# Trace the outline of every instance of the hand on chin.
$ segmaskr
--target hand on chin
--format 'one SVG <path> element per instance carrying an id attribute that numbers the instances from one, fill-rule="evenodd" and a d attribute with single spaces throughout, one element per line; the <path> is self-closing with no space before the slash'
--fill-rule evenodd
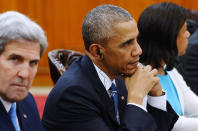
<path id="1" fill-rule="evenodd" d="M 120 77 L 124 80 L 126 77 L 130 77 L 136 72 L 137 68 L 134 68 L 126 72 L 121 74 L 122 77 Z"/>

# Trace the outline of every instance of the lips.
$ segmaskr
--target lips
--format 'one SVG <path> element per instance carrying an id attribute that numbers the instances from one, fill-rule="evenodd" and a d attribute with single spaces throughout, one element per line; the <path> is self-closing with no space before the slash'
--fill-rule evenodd
<path id="1" fill-rule="evenodd" d="M 139 60 L 136 61 L 128 63 L 131 65 L 137 66 L 139 62 Z"/>
<path id="2" fill-rule="evenodd" d="M 15 83 L 10 85 L 20 87 L 25 87 L 26 89 L 27 85 L 23 84 Z"/>

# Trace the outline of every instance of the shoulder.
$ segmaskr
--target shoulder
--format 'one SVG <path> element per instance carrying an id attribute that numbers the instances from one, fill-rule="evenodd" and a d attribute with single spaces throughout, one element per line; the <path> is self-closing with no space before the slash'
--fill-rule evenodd
<path id="1" fill-rule="evenodd" d="M 27 97 L 24 100 L 17 102 L 18 108 L 19 114 L 20 112 L 21 121 L 26 123 L 27 124 L 23 124 L 23 126 L 24 130 L 28 130 L 27 129 L 30 131 L 36 130 L 40 131 L 42 130 L 42 126 L 41 124 L 39 115 L 36 103 L 31 93 L 28 93 Z"/>
<path id="2" fill-rule="evenodd" d="M 168 71 L 168 73 L 173 81 L 175 81 L 175 80 L 179 82 L 182 82 L 180 81 L 184 82 L 184 80 L 182 76 L 178 71 L 176 68 L 174 68 L 170 71 Z"/>
<path id="3" fill-rule="evenodd" d="M 31 93 L 28 93 L 27 97 L 23 100 L 18 102 L 17 102 L 20 107 L 21 108 L 26 111 L 31 112 L 34 114 L 35 112 L 37 116 L 38 113 L 37 106 L 34 98 Z"/>
<path id="4" fill-rule="evenodd" d="M 184 92 L 190 89 L 187 85 L 186 82 L 182 76 L 177 70 L 178 69 L 173 68 L 173 70 L 168 72 L 168 73 L 170 76 L 172 80 L 175 85 L 177 90 L 178 90 L 178 88 L 183 90 Z"/>
<path id="5" fill-rule="evenodd" d="M 30 105 L 35 104 L 35 102 L 34 98 L 30 92 L 29 92 L 26 98 L 21 101 L 20 102 L 20 103 L 24 103 Z"/>

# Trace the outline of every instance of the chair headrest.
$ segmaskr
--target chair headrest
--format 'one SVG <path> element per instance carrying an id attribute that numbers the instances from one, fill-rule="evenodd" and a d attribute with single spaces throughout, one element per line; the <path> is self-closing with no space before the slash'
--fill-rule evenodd
<path id="1" fill-rule="evenodd" d="M 64 49 L 55 49 L 57 50 L 53 50 L 49 52 L 48 53 L 48 59 L 50 70 L 50 74 L 52 79 L 55 84 L 56 82 L 63 73 L 64 75 L 64 73 L 74 61 L 78 58 L 84 54 L 77 51 L 70 50 Z"/>

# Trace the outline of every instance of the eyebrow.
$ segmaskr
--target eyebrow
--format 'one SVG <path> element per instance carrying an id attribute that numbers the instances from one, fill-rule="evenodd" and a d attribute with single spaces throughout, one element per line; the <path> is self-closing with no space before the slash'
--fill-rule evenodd
<path id="1" fill-rule="evenodd" d="M 35 59 L 31 60 L 31 62 L 39 62 L 41 60 L 39 59 Z"/>
<path id="2" fill-rule="evenodd" d="M 10 54 L 9 57 L 16 57 L 21 59 L 24 58 L 20 55 L 13 53 L 14 54 Z"/>
<path id="3" fill-rule="evenodd" d="M 20 55 L 13 53 L 14 54 L 10 54 L 9 58 L 14 57 L 16 57 L 20 59 L 24 59 L 24 57 Z M 29 61 L 38 61 L 39 63 L 40 59 L 41 58 L 36 58 Z"/>

